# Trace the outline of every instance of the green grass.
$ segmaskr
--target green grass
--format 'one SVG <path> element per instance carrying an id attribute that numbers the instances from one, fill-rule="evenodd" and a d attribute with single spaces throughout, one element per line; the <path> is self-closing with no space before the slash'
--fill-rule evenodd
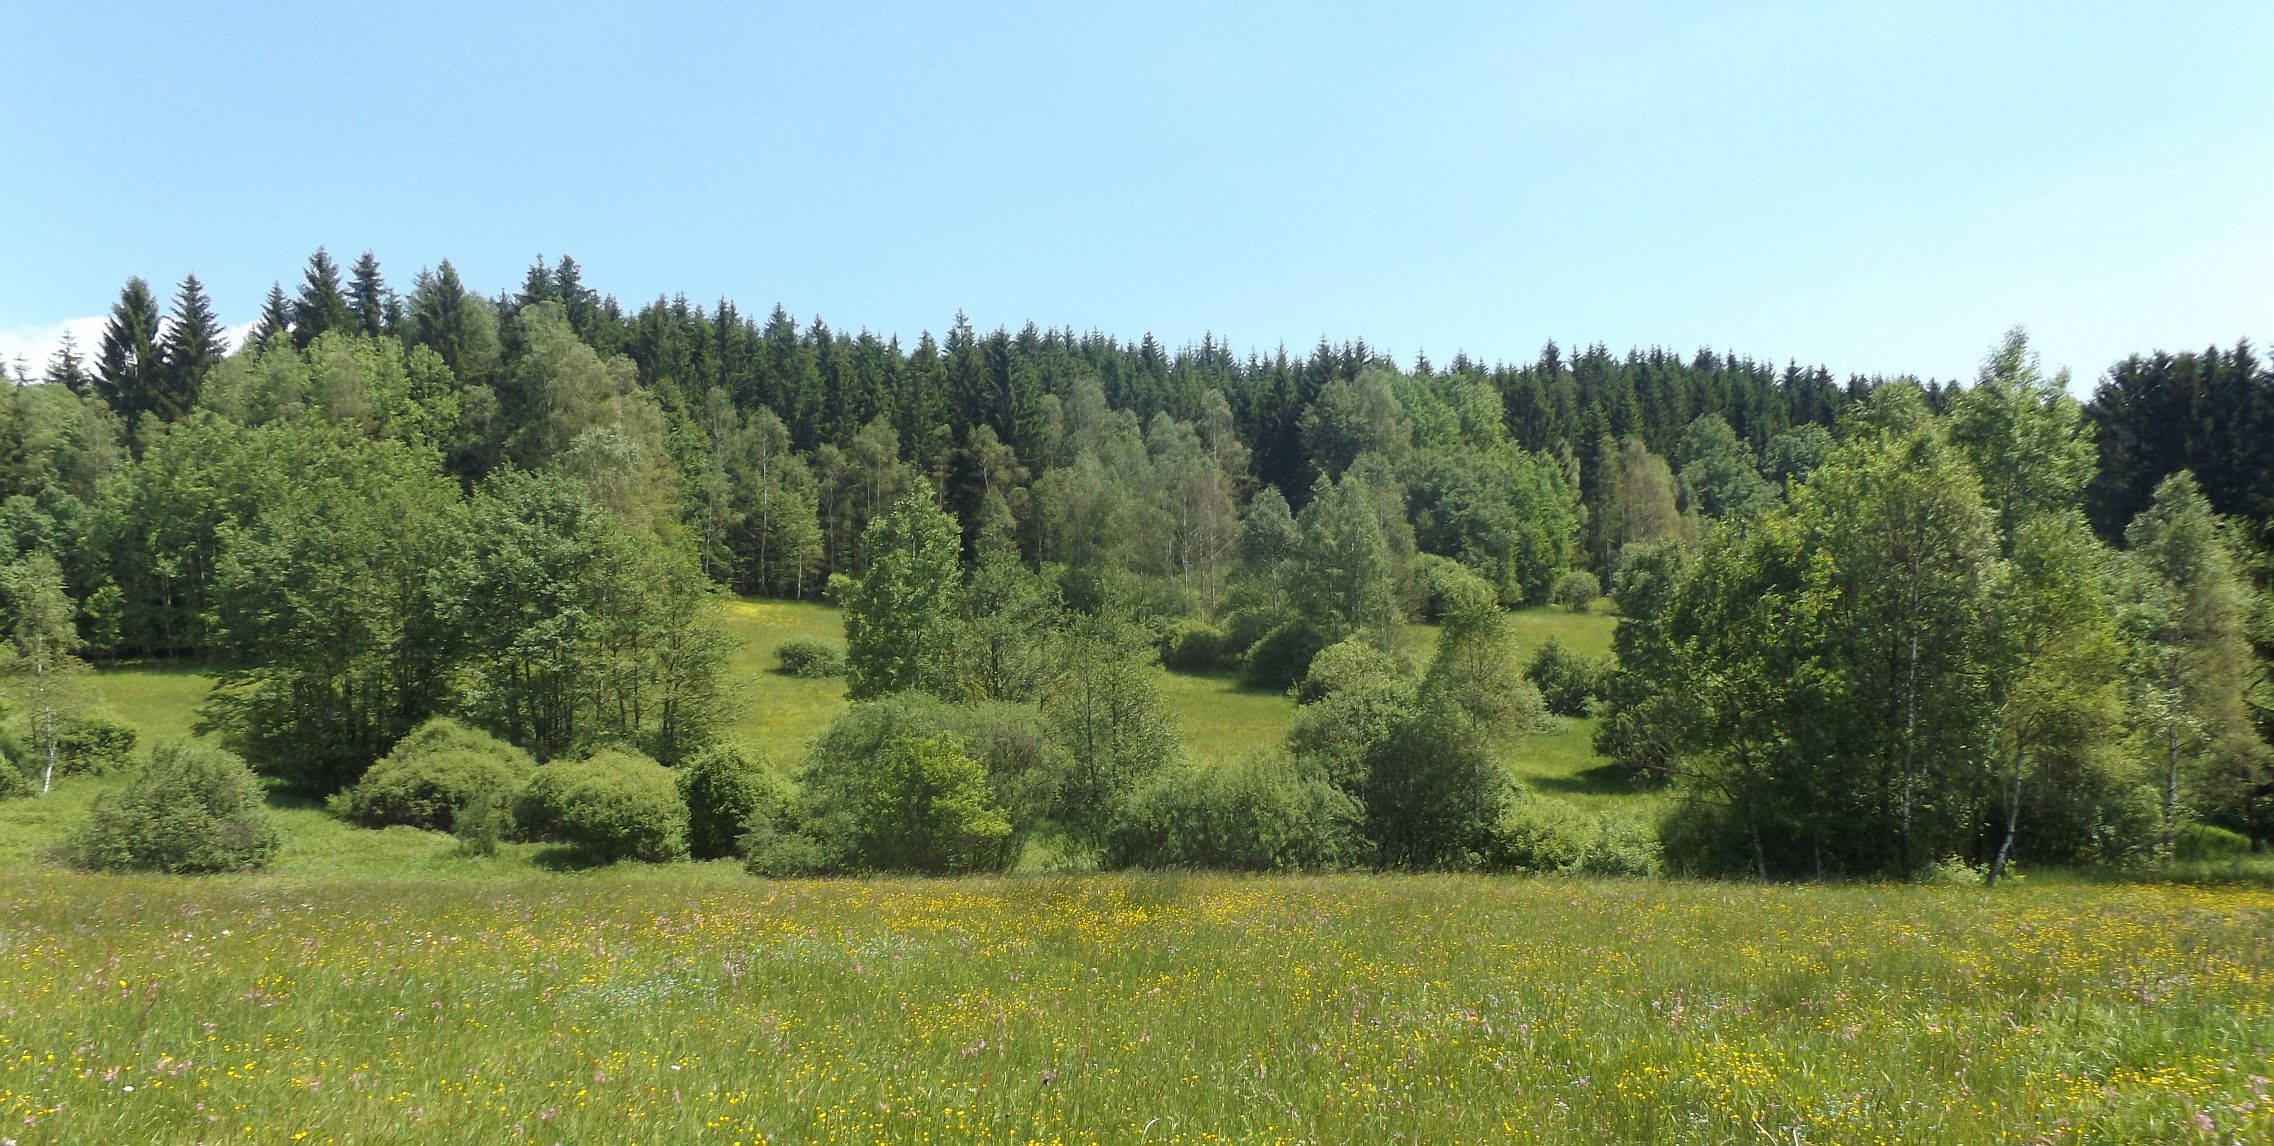
<path id="1" fill-rule="evenodd" d="M 192 738 L 197 706 L 211 689 L 212 676 L 198 667 L 164 663 L 136 663 L 97 672 L 93 678 L 95 690 L 103 702 L 138 732 L 144 745 L 171 739 Z"/>
<path id="2" fill-rule="evenodd" d="M 2262 889 L 2025 884 L 2005 890 L 1416 877 L 1117 877 L 762 883 L 719 864 L 536 875 L 493 861 L 455 861 L 411 878 L 346 880 L 286 873 L 198 880 L 57 875 L 0 890 L 0 1135 L 31 1143 L 126 1142 L 1200 1142 L 1901 1143 L 2266 1141 L 2274 1132 L 2263 1078 L 2274 1049 L 2274 894 Z"/>
<path id="3" fill-rule="evenodd" d="M 843 648 L 844 638 L 839 609 L 816 603 L 744 599 L 728 602 L 723 613 L 728 632 L 737 642 L 723 674 L 730 715 L 726 736 L 765 753 L 778 770 L 793 770 L 811 744 L 846 704 L 843 678 L 816 679 L 789 677 L 776 671 L 775 651 L 783 641 L 799 638 L 818 640 Z"/>

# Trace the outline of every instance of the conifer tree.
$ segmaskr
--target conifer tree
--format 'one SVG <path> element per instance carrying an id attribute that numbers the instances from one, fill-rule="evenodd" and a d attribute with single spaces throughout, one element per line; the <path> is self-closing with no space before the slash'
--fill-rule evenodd
<path id="1" fill-rule="evenodd" d="M 251 335 L 252 344 L 265 348 L 281 337 L 290 337 L 293 321 L 293 313 L 291 305 L 280 284 L 273 282 L 263 306 L 261 316 Z"/>
<path id="2" fill-rule="evenodd" d="M 94 385 L 94 377 L 88 373 L 86 361 L 79 348 L 75 335 L 66 330 L 61 337 L 57 349 L 50 357 L 44 377 L 45 382 L 61 386 L 75 395 L 85 395 Z"/>
<path id="3" fill-rule="evenodd" d="M 161 324 L 158 304 L 145 280 L 135 276 L 128 281 L 113 309 L 102 339 L 95 383 L 99 394 L 129 427 L 150 407 L 151 394 L 158 388 L 164 358 L 159 346 Z"/>
<path id="4" fill-rule="evenodd" d="M 304 274 L 304 280 L 293 310 L 293 337 L 297 346 L 304 348 L 322 333 L 335 330 L 350 330 L 356 327 L 357 319 L 344 294 L 339 267 L 321 246 L 309 259 Z"/>
<path id="5" fill-rule="evenodd" d="M 365 250 L 353 266 L 350 305 L 355 315 L 358 327 L 364 334 L 377 337 L 390 329 L 389 312 L 395 306 L 392 294 L 386 287 L 377 260 L 371 251 Z"/>
<path id="6" fill-rule="evenodd" d="M 228 347 L 212 305 L 196 275 L 190 273 L 180 284 L 163 340 L 163 369 L 160 374 L 161 386 L 152 397 L 150 412 L 165 422 L 178 419 L 196 405 L 205 377 L 227 353 Z"/>

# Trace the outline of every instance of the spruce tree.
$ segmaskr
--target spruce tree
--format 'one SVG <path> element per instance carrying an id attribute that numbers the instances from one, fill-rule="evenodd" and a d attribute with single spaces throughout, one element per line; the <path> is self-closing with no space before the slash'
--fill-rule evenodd
<path id="1" fill-rule="evenodd" d="M 122 290 L 103 335 L 97 369 L 96 390 L 129 427 L 146 410 L 163 364 L 163 355 L 159 348 L 160 317 L 158 304 L 145 279 L 132 276 Z"/>
<path id="2" fill-rule="evenodd" d="M 251 341 L 256 345 L 266 347 L 279 337 L 289 337 L 293 324 L 293 314 L 291 305 L 279 282 L 273 284 L 263 306 L 261 317 L 251 335 Z"/>
<path id="3" fill-rule="evenodd" d="M 44 377 L 45 382 L 59 385 L 75 395 L 85 395 L 93 385 L 93 377 L 88 373 L 85 360 L 79 349 L 76 337 L 67 330 L 62 336 L 56 351 L 51 355 Z"/>
<path id="4" fill-rule="evenodd" d="M 152 396 L 150 412 L 165 422 L 178 419 L 196 405 L 205 377 L 226 354 L 228 347 L 211 302 L 194 272 L 180 283 L 163 341 L 163 368 L 160 374 L 161 386 Z"/>
<path id="5" fill-rule="evenodd" d="M 324 332 L 336 330 L 353 330 L 357 325 L 357 319 L 344 294 L 339 267 L 321 246 L 310 258 L 304 272 L 304 282 L 294 306 L 293 319 L 295 345 L 304 348 Z"/>
<path id="6" fill-rule="evenodd" d="M 387 289 L 374 254 L 366 249 L 353 266 L 350 304 L 362 332 L 373 337 L 389 332 L 389 313 L 395 306 L 392 294 Z"/>

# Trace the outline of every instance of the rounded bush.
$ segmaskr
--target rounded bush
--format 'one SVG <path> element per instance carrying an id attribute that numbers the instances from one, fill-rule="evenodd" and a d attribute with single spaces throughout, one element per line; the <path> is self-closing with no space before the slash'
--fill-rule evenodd
<path id="1" fill-rule="evenodd" d="M 1304 677 L 1312 660 L 1326 644 L 1322 636 L 1308 621 L 1293 620 L 1282 624 L 1265 635 L 1248 650 L 1242 669 L 1243 680 L 1253 686 L 1275 690 L 1285 690 Z"/>
<path id="2" fill-rule="evenodd" d="M 266 808 L 260 783 L 241 757 L 216 748 L 176 741 L 160 744 L 120 790 L 103 795 L 67 845 L 72 858 L 83 867 L 111 871 L 139 870 L 184 873 L 236 871 L 259 867 L 275 855 L 281 838 Z"/>
<path id="3" fill-rule="evenodd" d="M 1231 665 L 1232 649 L 1224 630 L 1200 621 L 1181 620 L 1171 627 L 1163 640 L 1161 657 L 1164 667 L 1179 672 L 1219 672 Z"/>
<path id="4" fill-rule="evenodd" d="M 453 720 L 437 716 L 412 731 L 365 773 L 359 784 L 338 796 L 335 806 L 348 818 L 370 827 L 404 825 L 438 831 L 455 831 L 458 812 L 485 798 L 501 806 L 509 805 L 536 768 L 533 759 L 519 748 Z"/>
<path id="5" fill-rule="evenodd" d="M 2240 858 L 2251 853 L 2251 843 L 2248 837 L 2224 828 L 2205 824 L 2189 824 L 2178 829 L 2173 838 L 2173 857 L 2184 862 L 2212 862 Z"/>
<path id="6" fill-rule="evenodd" d="M 1600 581 L 1594 574 L 1581 570 L 1571 570 L 1558 577 L 1550 591 L 1550 601 L 1575 613 L 1584 613 L 1588 611 L 1597 597 L 1601 596 L 1602 588 Z"/>
<path id="7" fill-rule="evenodd" d="M 515 806 L 516 823 L 527 837 L 566 843 L 601 863 L 627 859 L 658 863 L 688 856 L 688 815 L 671 771 L 642 755 L 611 749 L 579 761 L 552 761 L 535 769 Z"/>
<path id="8" fill-rule="evenodd" d="M 769 823 L 779 822 L 792 802 L 789 788 L 773 774 L 762 755 L 750 754 L 731 746 L 712 749 L 677 769 L 678 791 L 688 810 L 690 851 L 695 859 L 713 859 L 742 853 L 739 842 L 755 816 Z"/>
<path id="9" fill-rule="evenodd" d="M 1107 835 L 1107 861 L 1117 867 L 1196 868 L 1257 871 L 1330 869 L 1347 866 L 1361 857 L 1359 804 L 1320 773 L 1283 754 L 1270 753 L 1227 765 L 1182 767 L 1165 772 L 1132 796 L 1118 811 Z"/>
<path id="10" fill-rule="evenodd" d="M 843 675 L 845 668 L 844 650 L 823 641 L 806 638 L 794 638 L 783 642 L 776 649 L 777 671 L 788 676 L 817 679 Z"/>

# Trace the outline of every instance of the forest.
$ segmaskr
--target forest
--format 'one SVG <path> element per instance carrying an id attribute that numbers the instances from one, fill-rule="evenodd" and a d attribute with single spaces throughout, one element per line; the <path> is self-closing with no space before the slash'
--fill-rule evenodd
<path id="1" fill-rule="evenodd" d="M 164 300 L 140 277 L 122 288 L 98 346 L 66 346 L 0 392 L 0 543 L 8 641 L 0 796 L 33 799 L 71 770 L 134 769 L 73 836 L 72 857 L 89 867 L 226 870 L 257 866 L 279 846 L 259 807 L 268 787 L 321 802 L 348 823 L 445 829 L 478 852 L 503 840 L 554 840 L 604 861 L 734 857 L 758 875 L 1004 871 L 1036 847 L 1089 867 L 1570 871 L 1808 880 L 1968 872 L 1994 884 L 2015 864 L 2118 868 L 2252 853 L 2274 837 L 2274 373 L 2247 344 L 2135 355 L 2108 367 L 2083 401 L 2011 331 L 1967 382 L 1851 376 L 1710 351 L 1544 347 L 1532 362 L 1393 361 L 1361 341 L 1241 355 L 1213 334 L 1178 348 L 1065 329 L 977 330 L 963 317 L 914 339 L 667 297 L 628 311 L 564 255 L 493 296 L 471 289 L 446 260 L 393 290 L 370 252 L 344 267 L 320 249 L 235 347 L 194 274 Z M 784 645 L 780 672 L 843 677 L 851 702 L 799 761 L 769 761 L 732 739 L 720 605 L 732 595 L 826 601 L 842 609 L 844 641 Z M 1298 702 L 1282 745 L 1232 762 L 1190 759 L 1158 692 L 1158 669 L 1225 673 Z M 1656 819 L 1588 811 L 1514 781 L 1504 764 L 1538 731 L 1581 716 L 1610 767 L 1666 796 Z M 87 695 L 89 673 L 120 663 L 195 663 L 217 677 L 198 719 L 212 739 L 143 746 Z M 1511 608 L 1614 611 L 1613 656 L 1511 649 Z"/>

